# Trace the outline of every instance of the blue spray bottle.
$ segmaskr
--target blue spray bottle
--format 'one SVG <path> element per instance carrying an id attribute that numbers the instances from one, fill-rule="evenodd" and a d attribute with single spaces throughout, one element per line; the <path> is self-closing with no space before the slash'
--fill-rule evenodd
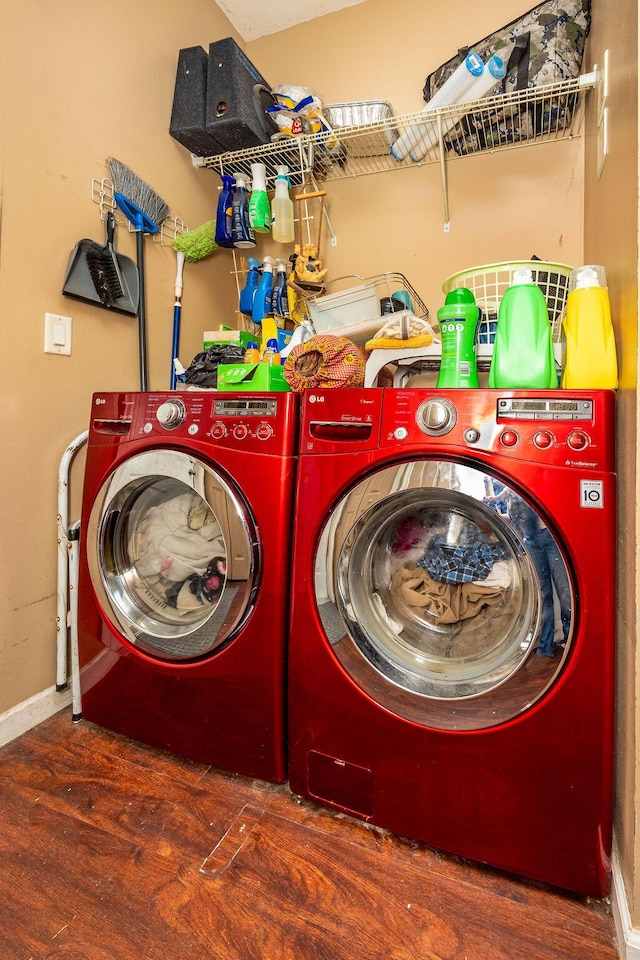
<path id="1" fill-rule="evenodd" d="M 215 236 L 215 242 L 222 247 L 233 247 L 232 216 L 233 187 L 236 181 L 232 176 L 221 174 L 222 188 L 219 195 L 217 209 Z"/>
<path id="2" fill-rule="evenodd" d="M 235 178 L 235 185 L 232 202 L 232 230 L 233 246 L 237 248 L 252 248 L 256 246 L 255 235 L 249 219 L 249 199 L 245 179 L 242 175 L 237 174 Z"/>
<path id="3" fill-rule="evenodd" d="M 280 259 L 276 259 L 276 276 L 272 291 L 270 311 L 274 314 L 284 318 L 289 318 L 289 309 L 287 291 L 287 285 L 286 262 Z"/>
<path id="4" fill-rule="evenodd" d="M 239 304 L 239 309 L 241 313 L 251 318 L 253 309 L 253 303 L 260 276 L 260 262 L 252 257 L 248 257 L 248 271 L 245 284 L 240 293 Z"/>
<path id="5" fill-rule="evenodd" d="M 253 301 L 252 318 L 253 322 L 260 325 L 265 316 L 271 312 L 271 299 L 273 283 L 273 272 L 274 258 L 265 255 L 263 262 L 263 273 L 257 286 L 255 296 Z"/>

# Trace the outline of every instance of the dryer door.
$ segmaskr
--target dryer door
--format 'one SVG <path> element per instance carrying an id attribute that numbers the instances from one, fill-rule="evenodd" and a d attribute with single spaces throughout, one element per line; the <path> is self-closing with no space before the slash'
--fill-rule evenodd
<path id="1" fill-rule="evenodd" d="M 381 469 L 361 481 L 342 498 L 324 526 L 316 554 L 315 581 L 316 600 L 324 631 L 344 669 L 365 692 L 390 711 L 417 723 L 445 730 L 473 730 L 494 726 L 525 712 L 549 689 L 564 664 L 572 642 L 575 600 L 564 551 L 537 511 L 518 493 L 477 468 L 446 461 L 419 460 Z"/>
<path id="2" fill-rule="evenodd" d="M 200 659 L 216 651 L 236 634 L 250 614 L 258 585 L 259 555 L 258 539 L 248 506 L 227 478 L 207 464 L 187 453 L 164 450 L 139 453 L 115 469 L 101 488 L 92 507 L 86 535 L 87 558 L 92 584 L 102 609 L 116 633 L 150 655 L 172 661 Z"/>

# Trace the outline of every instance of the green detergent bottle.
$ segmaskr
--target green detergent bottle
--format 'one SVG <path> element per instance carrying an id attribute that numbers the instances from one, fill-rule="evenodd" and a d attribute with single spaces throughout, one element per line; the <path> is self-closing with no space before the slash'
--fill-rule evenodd
<path id="1" fill-rule="evenodd" d="M 488 382 L 489 388 L 528 389 L 549 389 L 558 387 L 558 382 L 547 305 L 542 291 L 533 281 L 532 272 L 524 267 L 515 271 L 511 286 L 506 289 L 500 302 L 494 347 Z"/>
<path id="2" fill-rule="evenodd" d="M 474 295 L 468 288 L 460 287 L 449 292 L 445 299 L 445 304 L 438 310 L 438 314 L 442 343 L 442 354 L 439 374 L 436 386 L 440 388 L 475 388 L 479 386 L 474 343 L 476 329 L 479 316 L 479 309 L 476 304 Z"/>

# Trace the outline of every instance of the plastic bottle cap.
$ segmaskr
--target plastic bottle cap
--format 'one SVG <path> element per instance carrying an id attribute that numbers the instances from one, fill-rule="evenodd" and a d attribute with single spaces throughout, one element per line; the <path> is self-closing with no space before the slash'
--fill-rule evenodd
<path id="1" fill-rule="evenodd" d="M 524 284 L 533 284 L 533 274 L 531 270 L 526 268 L 518 268 L 514 274 L 512 282 L 513 285 Z"/>
<path id="2" fill-rule="evenodd" d="M 502 59 L 497 55 L 492 55 L 487 63 L 487 68 L 492 76 L 498 80 L 503 79 L 506 75 L 506 67 Z"/>
<path id="3" fill-rule="evenodd" d="M 278 347 L 278 343 L 277 339 L 271 338 L 267 340 L 266 347 L 268 349 L 274 349 L 277 353 Z"/>
<path id="4" fill-rule="evenodd" d="M 445 305 L 460 304 L 475 304 L 475 298 L 471 290 L 464 287 L 460 287 L 450 291 L 446 296 L 445 301 Z"/>
<path id="5" fill-rule="evenodd" d="M 235 178 L 236 187 L 240 187 L 241 188 L 245 187 L 245 181 L 244 177 L 240 175 L 236 175 Z"/>
<path id="6" fill-rule="evenodd" d="M 596 286 L 600 286 L 598 274 L 592 267 L 585 267 L 584 269 L 578 272 L 576 282 L 576 289 Z"/>
<path id="7" fill-rule="evenodd" d="M 246 348 L 247 350 L 250 349 L 256 349 L 259 347 L 258 346 L 257 342 L 252 341 L 248 341 Z"/>
<path id="8" fill-rule="evenodd" d="M 484 64 L 481 58 L 477 54 L 473 53 L 468 54 L 465 60 L 465 64 L 469 72 L 474 76 L 481 76 L 484 70 Z"/>

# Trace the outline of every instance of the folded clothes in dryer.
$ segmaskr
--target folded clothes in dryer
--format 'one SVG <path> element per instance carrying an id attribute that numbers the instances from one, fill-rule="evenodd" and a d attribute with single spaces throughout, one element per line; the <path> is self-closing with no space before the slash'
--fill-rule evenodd
<path id="1" fill-rule="evenodd" d="M 398 604 L 422 608 L 434 617 L 438 623 L 449 624 L 474 617 L 485 607 L 500 605 L 504 594 L 504 588 L 480 583 L 445 583 L 433 579 L 426 570 L 416 565 L 409 565 L 398 568 L 392 580 L 391 593 Z"/>

